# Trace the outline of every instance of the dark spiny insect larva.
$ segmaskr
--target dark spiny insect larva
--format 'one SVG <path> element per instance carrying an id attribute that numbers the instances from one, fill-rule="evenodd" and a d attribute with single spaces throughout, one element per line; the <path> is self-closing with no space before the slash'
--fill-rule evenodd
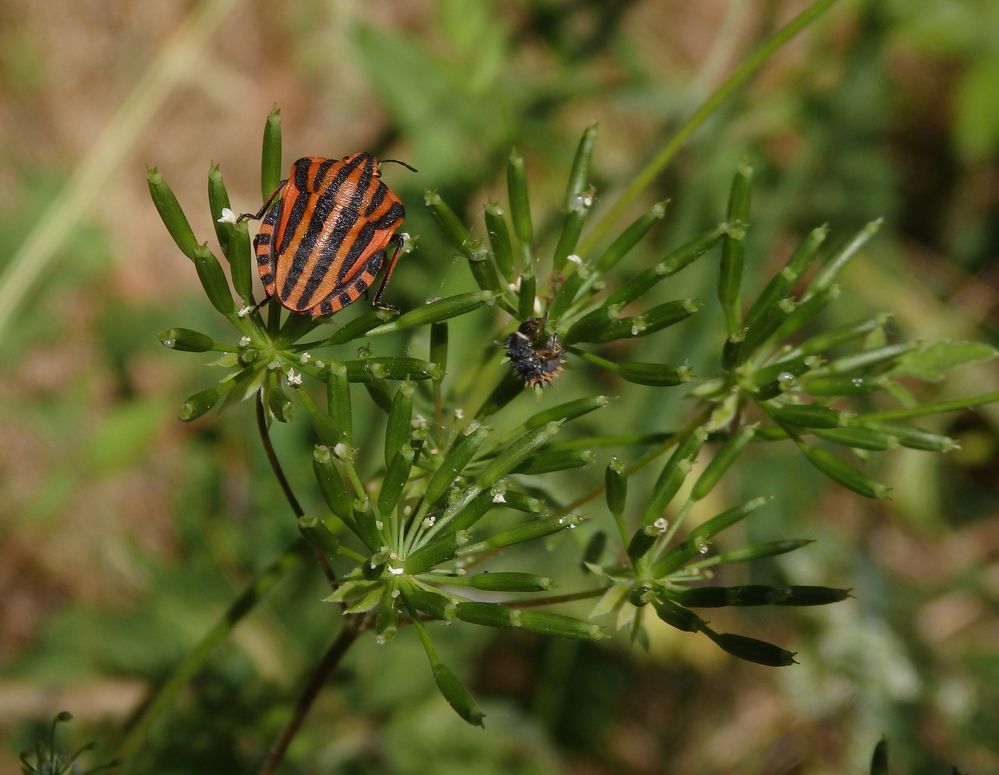
<path id="1" fill-rule="evenodd" d="M 506 340 L 506 350 L 513 371 L 524 381 L 525 387 L 542 386 L 552 381 L 562 371 L 565 354 L 556 333 L 546 337 L 544 331 L 545 319 L 533 317 L 522 322 L 517 331 L 510 334 Z"/>

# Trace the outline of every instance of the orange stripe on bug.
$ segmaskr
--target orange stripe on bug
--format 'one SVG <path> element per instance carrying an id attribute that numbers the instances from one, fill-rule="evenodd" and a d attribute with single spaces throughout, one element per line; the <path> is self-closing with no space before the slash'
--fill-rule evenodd
<path id="1" fill-rule="evenodd" d="M 370 153 L 358 152 L 340 159 L 304 157 L 294 162 L 287 179 L 281 183 L 257 214 L 245 214 L 240 218 L 264 218 L 253 244 L 261 281 L 268 296 L 275 296 L 288 310 L 314 316 L 333 314 L 354 301 L 370 287 L 383 264 L 390 244 L 395 245 L 373 303 L 381 308 L 381 297 L 400 254 L 402 240 L 396 232 L 404 221 L 405 208 L 398 196 L 382 181 L 379 162 Z"/>

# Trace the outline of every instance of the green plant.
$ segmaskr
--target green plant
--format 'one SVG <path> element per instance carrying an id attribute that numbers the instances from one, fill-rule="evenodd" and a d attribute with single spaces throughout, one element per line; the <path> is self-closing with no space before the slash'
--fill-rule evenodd
<path id="1" fill-rule="evenodd" d="M 714 226 L 636 274 L 625 271 L 628 254 L 665 215 L 666 203 L 656 204 L 613 239 L 606 239 L 615 219 L 668 162 L 682 141 L 774 49 L 764 46 L 663 148 L 614 208 L 580 241 L 595 199 L 588 174 L 597 128 L 589 127 L 580 141 L 563 202 L 563 223 L 549 261 L 540 264 L 523 161 L 515 152 L 507 162 L 509 213 L 493 202 L 484 209 L 486 240 L 479 240 L 438 194 L 429 191 L 425 201 L 480 289 L 435 300 L 401 315 L 368 310 L 322 334 L 313 334 L 327 322 L 286 315 L 271 301 L 265 318 L 254 307 L 247 226 L 221 219 L 229 200 L 218 168 L 208 174 L 212 216 L 238 301 L 234 301 L 221 265 L 205 244 L 198 244 L 174 196 L 155 170 L 149 172 L 151 194 L 174 240 L 194 264 L 210 302 L 236 331 L 228 343 L 186 328 L 168 329 L 160 340 L 175 350 L 221 353 L 214 365 L 227 370 L 217 384 L 190 397 L 180 409 L 183 421 L 252 398 L 263 443 L 303 536 L 244 596 L 158 695 L 122 745 L 127 754 L 212 647 L 265 591 L 270 580 L 312 553 L 328 580 L 343 625 L 263 769 L 273 771 L 325 678 L 350 646 L 368 629 L 384 642 L 405 625 L 416 629 L 442 694 L 466 721 L 481 724 L 482 715 L 470 694 L 437 655 L 428 621 L 461 622 L 589 640 L 605 635 L 595 622 L 535 608 L 598 598 L 592 618 L 611 613 L 640 642 L 647 610 L 678 629 L 702 633 L 731 654 L 763 665 L 788 665 L 794 656 L 783 648 L 748 636 L 718 632 L 691 609 L 729 605 L 813 605 L 842 601 L 847 591 L 817 586 L 707 586 L 718 566 L 800 550 L 808 541 L 787 537 L 711 554 L 716 537 L 765 503 L 765 494 L 709 516 L 698 509 L 743 451 L 777 441 L 793 444 L 821 473 L 865 497 L 886 497 L 885 486 L 829 448 L 828 444 L 865 453 L 901 446 L 945 452 L 953 441 L 899 421 L 997 400 L 995 392 L 945 404 L 920 405 L 908 386 L 913 379 L 937 380 L 953 366 L 994 356 L 992 348 L 970 342 L 892 342 L 885 315 L 822 330 L 820 314 L 838 296 L 837 275 L 875 233 L 874 223 L 840 248 L 823 254 L 826 228 L 814 229 L 744 311 L 743 274 L 746 230 L 751 228 L 751 165 L 743 165 L 735 175 L 727 210 Z M 485 345 L 478 363 L 449 363 L 449 328 L 457 317 L 491 311 L 497 338 L 539 315 L 549 335 L 561 338 L 573 369 L 605 371 L 611 378 L 659 390 L 689 385 L 697 404 L 677 427 L 565 438 L 574 421 L 601 409 L 609 399 L 592 394 L 506 421 L 525 390 L 515 374 L 501 370 L 499 346 Z M 655 285 L 719 249 L 718 299 L 724 318 L 717 373 L 695 378 L 689 365 L 620 359 L 621 343 L 655 335 L 698 312 L 702 302 L 684 298 L 629 312 Z M 609 552 L 603 530 L 594 532 L 580 559 L 592 581 L 579 591 L 546 596 L 554 580 L 507 566 L 505 548 L 547 538 L 582 524 L 581 507 L 604 493 L 619 551 Z M 271 447 L 270 428 L 304 410 L 316 434 L 311 463 L 329 514 L 305 514 Z M 600 450 L 642 445 L 648 450 L 633 461 L 611 460 L 602 484 L 566 503 L 544 486 L 549 473 L 587 465 Z M 358 445 L 350 385 L 359 383 L 385 415 L 385 433 L 378 447 Z M 274 112 L 265 131 L 262 190 L 271 191 L 281 170 L 279 115 Z M 649 493 L 628 493 L 630 476 L 669 455 Z M 819 2 L 775 37 L 778 44 L 831 4 Z M 697 454 L 709 443 L 717 446 L 703 472 L 691 474 Z M 399 335 L 427 352 L 425 359 L 404 354 Z M 871 396 L 894 400 L 895 408 L 868 410 Z M 384 342 L 388 354 L 376 356 L 370 342 Z M 686 520 L 700 522 L 676 541 Z M 355 357 L 339 349 L 363 342 Z"/>
<path id="2" fill-rule="evenodd" d="M 116 759 L 86 770 L 80 770 L 75 762 L 80 755 L 95 748 L 97 745 L 95 741 L 84 745 L 71 755 L 66 756 L 56 747 L 56 733 L 59 723 L 69 723 L 74 717 L 68 711 L 61 711 L 52 721 L 47 739 L 38 741 L 32 752 L 21 752 L 22 775 L 88 775 L 119 766 L 120 761 Z M 33 754 L 33 761 L 28 759 Z"/>

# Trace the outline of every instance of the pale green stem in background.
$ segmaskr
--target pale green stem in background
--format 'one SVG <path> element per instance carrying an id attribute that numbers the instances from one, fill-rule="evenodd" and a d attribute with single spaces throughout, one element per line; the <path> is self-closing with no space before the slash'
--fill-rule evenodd
<path id="1" fill-rule="evenodd" d="M 141 711 L 118 746 L 116 756 L 127 759 L 140 749 L 153 725 L 168 711 L 177 695 L 215 652 L 216 648 L 277 583 L 302 563 L 310 553 L 310 547 L 301 539 L 297 539 L 266 569 L 254 579 L 221 617 L 158 689 L 150 701 Z"/>
<path id="2" fill-rule="evenodd" d="M 207 42 L 239 0 L 206 0 L 187 19 L 117 111 L 98 140 L 81 162 L 64 188 L 52 202 L 0 276 L 0 336 L 70 233 L 99 198 L 102 191 L 174 88 L 194 69 Z"/>
<path id="3" fill-rule="evenodd" d="M 659 176 L 686 141 L 700 126 L 782 46 L 807 27 L 838 0 L 816 0 L 812 5 L 781 28 L 769 38 L 727 79 L 712 94 L 679 128 L 661 148 L 657 154 L 641 171 L 580 245 L 577 252 L 584 255 L 604 238 L 609 230 L 648 186 Z"/>

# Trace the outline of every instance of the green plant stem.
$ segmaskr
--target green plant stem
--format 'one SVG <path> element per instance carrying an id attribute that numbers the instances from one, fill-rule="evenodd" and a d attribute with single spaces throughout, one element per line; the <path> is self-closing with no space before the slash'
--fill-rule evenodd
<path id="1" fill-rule="evenodd" d="M 150 729 L 164 713 L 180 691 L 211 656 L 216 648 L 245 616 L 259 603 L 274 586 L 291 571 L 302 563 L 309 552 L 309 545 L 299 537 L 267 568 L 254 579 L 164 682 L 130 725 L 126 734 L 117 747 L 115 755 L 122 758 L 129 758 L 139 749 Z"/>
<path id="2" fill-rule="evenodd" d="M 304 512 L 285 475 L 270 438 L 263 401 L 262 393 L 258 392 L 256 403 L 256 416 L 257 426 L 268 461 L 297 520 L 304 516 Z M 313 551 L 322 570 L 331 586 L 335 587 L 337 579 L 328 559 L 318 547 L 313 547 Z"/>
<path id="3" fill-rule="evenodd" d="M 346 623 L 343 628 L 313 672 L 297 701 L 292 715 L 272 745 L 267 757 L 257 775 L 272 775 L 280 764 L 292 740 L 297 733 L 320 691 L 332 672 L 358 637 L 361 631 L 359 627 Z"/>
<path id="4" fill-rule="evenodd" d="M 614 224 L 647 187 L 660 175 L 689 137 L 741 86 L 774 54 L 786 43 L 811 24 L 832 6 L 838 0 L 816 0 L 809 7 L 778 30 L 770 37 L 724 81 L 676 131 L 652 159 L 639 173 L 628 187 L 582 242 L 577 251 L 583 256 L 603 239 Z"/>
<path id="5" fill-rule="evenodd" d="M 641 457 L 624 468 L 624 474 L 629 475 L 642 468 L 662 455 L 687 437 L 710 417 L 711 411 L 708 407 L 698 414 L 690 423 L 678 432 L 674 434 Z M 602 484 L 554 512 L 554 516 L 563 516 L 573 511 L 580 506 L 601 495 L 605 490 L 606 485 Z"/>
<path id="6" fill-rule="evenodd" d="M 182 25 L 122 103 L 95 144 L 83 159 L 65 186 L 54 199 L 0 275 L 0 333 L 10 323 L 39 278 L 43 276 L 60 248 L 86 213 L 100 200 L 107 183 L 133 151 L 136 143 L 172 92 L 201 61 L 201 55 L 210 39 L 236 4 L 236 0 L 211 0 L 201 4 L 189 14 Z"/>

